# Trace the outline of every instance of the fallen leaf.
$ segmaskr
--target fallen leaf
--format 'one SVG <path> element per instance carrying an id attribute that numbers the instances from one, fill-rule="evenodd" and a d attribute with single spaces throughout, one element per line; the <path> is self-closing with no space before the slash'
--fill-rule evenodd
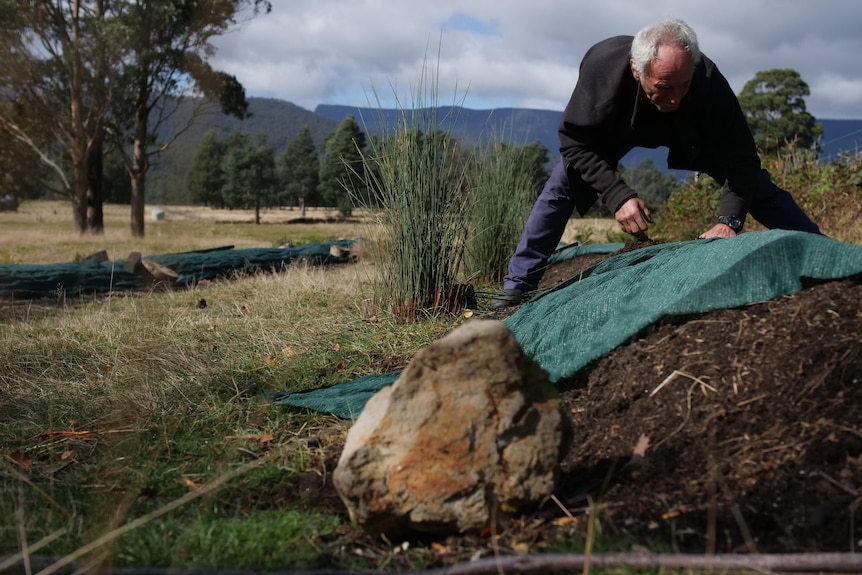
<path id="1" fill-rule="evenodd" d="M 554 520 L 554 524 L 558 526 L 573 525 L 577 525 L 579 522 L 577 518 L 568 516 L 564 516 L 558 518 Z"/>
<path id="2" fill-rule="evenodd" d="M 196 489 L 200 488 L 200 484 L 197 483 L 187 477 L 183 476 L 181 479 L 181 483 L 189 488 L 193 490 L 198 490 Z"/>
<path id="3" fill-rule="evenodd" d="M 452 553 L 451 549 L 447 546 L 436 542 L 431 542 L 431 549 L 438 555 L 443 556 L 448 555 Z"/>
<path id="4" fill-rule="evenodd" d="M 274 441 L 274 436 L 271 434 L 240 434 L 236 435 L 225 436 L 225 439 L 230 440 L 247 440 L 258 441 L 261 443 L 268 443 Z"/>
<path id="5" fill-rule="evenodd" d="M 269 367 L 275 367 L 279 362 L 280 364 L 280 359 L 277 357 L 272 356 L 271 354 L 266 354 L 263 358 L 264 363 Z"/>
<path id="6" fill-rule="evenodd" d="M 290 347 L 284 347 L 282 350 L 282 354 L 286 357 L 293 357 L 295 354 L 294 350 Z"/>
<path id="7" fill-rule="evenodd" d="M 33 463 L 32 458 L 27 454 L 16 451 L 11 453 L 10 452 L 10 457 L 15 463 L 26 471 L 30 471 Z"/>
<path id="8" fill-rule="evenodd" d="M 62 452 L 61 456 L 61 460 L 66 460 L 71 458 L 74 457 L 75 453 L 73 450 L 66 450 Z"/>
<path id="9" fill-rule="evenodd" d="M 529 554 L 530 548 L 528 544 L 522 542 L 512 543 L 512 550 L 516 553 L 520 555 L 525 555 Z"/>

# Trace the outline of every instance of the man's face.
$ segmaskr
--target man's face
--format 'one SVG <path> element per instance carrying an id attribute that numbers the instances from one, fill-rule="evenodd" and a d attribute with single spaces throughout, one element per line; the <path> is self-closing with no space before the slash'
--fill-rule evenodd
<path id="1" fill-rule="evenodd" d="M 648 66 L 643 75 L 639 74 L 632 68 L 633 76 L 640 84 L 651 103 L 661 112 L 672 112 L 677 109 L 690 87 L 693 75 L 694 65 L 690 55 L 678 47 L 664 45 L 659 47 L 656 59 Z"/>

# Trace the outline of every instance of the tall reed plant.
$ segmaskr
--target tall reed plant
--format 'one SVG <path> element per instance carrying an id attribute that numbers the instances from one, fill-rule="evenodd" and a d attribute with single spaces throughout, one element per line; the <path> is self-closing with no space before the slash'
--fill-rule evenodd
<path id="1" fill-rule="evenodd" d="M 473 164 L 470 215 L 470 229 L 466 259 L 466 268 L 470 276 L 485 284 L 499 283 L 507 271 L 507 264 L 518 242 L 537 193 L 534 187 L 533 167 L 528 152 L 528 148 L 493 141 L 478 150 Z"/>
<path id="2" fill-rule="evenodd" d="M 464 256 L 468 209 L 466 189 L 469 181 L 469 155 L 460 148 L 452 134 L 459 118 L 459 106 L 440 107 L 437 95 L 436 75 L 423 66 L 422 79 L 414 92 L 409 107 L 397 102 L 395 121 L 386 116 L 377 100 L 384 132 L 371 138 L 362 155 L 367 190 L 364 199 L 354 190 L 354 198 L 365 204 L 373 214 L 380 236 L 376 241 L 380 278 L 375 287 L 375 305 L 380 309 L 390 309 L 399 320 L 412 321 L 422 315 L 453 308 L 453 298 L 458 299 L 457 283 Z"/>

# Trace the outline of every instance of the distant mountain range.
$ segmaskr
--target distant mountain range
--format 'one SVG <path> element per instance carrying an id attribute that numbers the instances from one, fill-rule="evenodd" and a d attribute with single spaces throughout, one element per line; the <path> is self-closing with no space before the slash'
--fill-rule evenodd
<path id="1" fill-rule="evenodd" d="M 467 142 L 486 141 L 492 136 L 508 143 L 526 144 L 538 140 L 548 148 L 551 157 L 557 157 L 559 143 L 557 131 L 563 111 L 505 108 L 490 110 L 474 110 L 463 108 L 441 108 L 438 117 L 446 119 L 450 116 L 456 119 L 454 132 L 457 138 Z M 819 120 L 824 129 L 822 158 L 826 161 L 837 159 L 847 154 L 855 155 L 862 151 L 862 120 L 831 120 Z M 314 113 L 340 122 L 349 115 L 353 115 L 366 131 L 379 132 L 384 125 L 396 125 L 398 110 L 383 110 L 335 105 L 318 105 Z M 623 160 L 623 164 L 629 167 L 636 165 L 645 157 L 650 157 L 658 167 L 664 170 L 666 166 L 667 149 L 634 149 Z"/>
<path id="2" fill-rule="evenodd" d="M 165 154 L 157 158 L 150 173 L 148 201 L 156 203 L 173 203 L 186 200 L 184 181 L 185 174 L 204 135 L 214 129 L 221 140 L 234 132 L 240 131 L 255 136 L 262 134 L 279 155 L 305 125 L 309 127 L 314 141 L 319 148 L 325 138 L 349 115 L 353 115 L 362 130 L 368 133 L 378 133 L 387 126 L 396 126 L 400 110 L 331 105 L 321 105 L 310 111 L 283 100 L 260 98 L 249 98 L 250 117 L 243 121 L 219 114 L 211 114 L 198 120 Z M 465 144 L 483 143 L 491 139 L 521 145 L 538 141 L 547 148 L 552 159 L 558 156 L 557 128 L 563 111 L 513 108 L 502 108 L 491 110 L 476 110 L 465 108 L 440 107 L 437 112 L 444 130 L 452 119 L 452 134 Z M 848 155 L 856 155 L 862 151 L 862 120 L 818 119 L 824 129 L 822 158 L 827 162 Z M 637 148 L 623 159 L 624 166 L 632 167 L 648 156 L 661 170 L 666 171 L 666 149 L 645 149 Z M 167 126 L 164 133 L 168 133 L 186 119 L 178 113 L 174 126 Z"/>

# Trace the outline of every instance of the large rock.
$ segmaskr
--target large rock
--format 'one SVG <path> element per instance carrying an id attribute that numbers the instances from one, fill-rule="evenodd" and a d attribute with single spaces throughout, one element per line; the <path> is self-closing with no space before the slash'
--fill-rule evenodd
<path id="1" fill-rule="evenodd" d="M 558 465 L 571 444 L 571 423 L 560 408 L 557 392 L 539 366 L 525 355 L 507 327 L 499 321 L 473 321 L 460 327 L 415 355 L 396 382 L 370 398 L 351 430 L 332 480 L 355 523 L 374 533 L 400 535 L 408 531 L 441 534 L 479 530 L 503 520 L 513 512 L 532 507 L 546 500 L 552 492 Z"/>

